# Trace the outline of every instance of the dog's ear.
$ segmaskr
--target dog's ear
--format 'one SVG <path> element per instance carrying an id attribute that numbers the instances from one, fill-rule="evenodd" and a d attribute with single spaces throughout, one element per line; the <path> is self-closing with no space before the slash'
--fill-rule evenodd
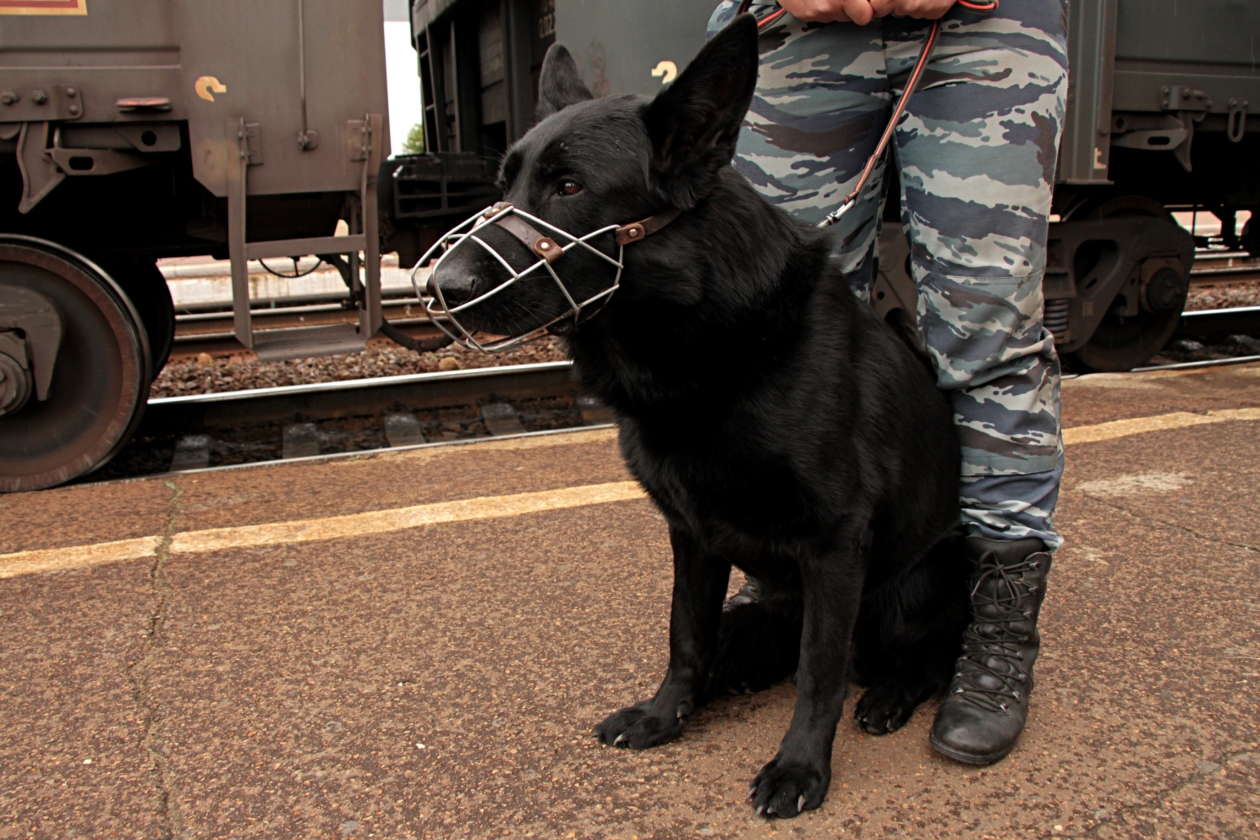
<path id="1" fill-rule="evenodd" d="M 536 111 L 536 120 L 540 121 L 570 105 L 593 99 L 593 94 L 581 79 L 576 63 L 567 49 L 559 44 L 553 44 L 547 51 L 541 69 L 539 85 L 539 99 Z"/>
<path id="2" fill-rule="evenodd" d="M 679 208 L 692 206 L 713 174 L 732 160 L 740 127 L 753 98 L 758 72 L 758 38 L 756 21 L 750 14 L 737 17 L 704 47 L 671 86 L 656 97 L 646 109 L 645 119 L 653 148 L 652 170 L 658 185 Z"/>

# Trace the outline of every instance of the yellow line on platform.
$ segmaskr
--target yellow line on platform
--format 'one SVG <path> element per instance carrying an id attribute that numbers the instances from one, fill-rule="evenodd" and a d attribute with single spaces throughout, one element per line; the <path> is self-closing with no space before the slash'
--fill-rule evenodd
<path id="1" fill-rule="evenodd" d="M 1260 407 L 1212 411 L 1205 414 L 1182 412 L 1120 420 L 1063 430 L 1063 440 L 1066 445 L 1105 441 L 1150 432 L 1172 430 L 1229 421 L 1248 420 L 1260 420 Z"/>
<path id="2" fill-rule="evenodd" d="M 638 482 L 626 481 L 507 495 L 483 497 L 313 519 L 231 527 L 179 533 L 173 536 L 167 548 L 171 555 L 185 555 L 281 544 L 287 545 L 398 531 L 440 524 L 511 517 L 519 515 L 646 498 Z M 33 550 L 0 555 L 0 579 L 42 572 L 76 569 L 156 556 L 164 538 L 150 535 L 141 538 L 79 546 Z M 1113 421 L 1063 430 L 1065 445 L 1107 441 L 1149 432 L 1172 430 L 1231 421 L 1260 421 L 1260 407 L 1206 412 L 1202 414 L 1183 412 Z"/>
<path id="3" fill-rule="evenodd" d="M 141 538 L 79 546 L 25 551 L 0 556 L 0 578 L 5 578 L 36 573 L 81 568 L 154 556 L 163 538 L 153 536 Z"/>
<path id="4" fill-rule="evenodd" d="M 203 553 L 238 548 L 319 541 L 371 534 L 386 533 L 437 524 L 510 517 L 524 514 L 644 498 L 645 494 L 637 482 L 628 481 L 511 495 L 485 497 L 315 519 L 179 533 L 173 538 L 170 549 L 172 554 Z"/>
<path id="5" fill-rule="evenodd" d="M 507 495 L 476 498 L 306 520 L 251 525 L 177 533 L 167 548 L 171 555 L 192 554 L 282 544 L 287 545 L 365 535 L 387 533 L 437 524 L 491 519 L 645 498 L 638 482 L 626 481 Z M 75 569 L 154 556 L 162 542 L 161 536 L 90 545 L 19 552 L 0 556 L 0 579 L 41 572 Z"/>

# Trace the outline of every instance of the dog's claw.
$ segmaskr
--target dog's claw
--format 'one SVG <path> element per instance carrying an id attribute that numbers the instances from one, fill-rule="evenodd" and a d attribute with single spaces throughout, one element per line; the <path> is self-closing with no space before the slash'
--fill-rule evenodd
<path id="1" fill-rule="evenodd" d="M 756 786 L 750 787 L 746 798 L 749 802 L 754 798 L 756 791 Z"/>
<path id="2" fill-rule="evenodd" d="M 804 795 L 798 796 L 797 806 L 798 812 L 803 812 L 806 799 Z"/>
<path id="3" fill-rule="evenodd" d="M 625 743 L 628 743 L 625 733 L 622 733 L 617 736 L 613 743 L 613 746 L 616 747 L 620 746 Z"/>
<path id="4" fill-rule="evenodd" d="M 758 807 L 756 810 L 756 815 L 759 817 L 766 815 L 766 806 L 763 805 Z"/>

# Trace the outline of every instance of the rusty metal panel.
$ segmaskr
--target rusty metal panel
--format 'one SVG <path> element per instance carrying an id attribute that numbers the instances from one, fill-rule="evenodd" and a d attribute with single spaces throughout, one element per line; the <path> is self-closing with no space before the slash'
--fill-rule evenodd
<path id="1" fill-rule="evenodd" d="M 236 139 L 223 129 L 229 119 L 242 119 L 260 125 L 263 165 L 251 167 L 248 178 L 250 195 L 359 189 L 363 165 L 345 155 L 347 124 L 369 113 L 387 113 L 382 6 L 379 0 L 294 0 L 259 3 L 242 0 L 182 0 L 176 3 L 176 27 L 183 35 L 181 65 L 195 176 L 216 195 L 227 195 L 229 167 L 238 153 Z M 298 140 L 304 129 L 318 133 L 319 144 L 304 150 Z M 388 143 L 388 123 L 377 143 Z M 305 84 L 305 123 L 303 116 L 303 80 Z"/>
<path id="2" fill-rule="evenodd" d="M 360 189 L 362 163 L 347 159 L 345 132 L 350 121 L 388 112 L 381 0 L 125 0 L 89 0 L 85 16 L 0 15 L 0 91 L 13 90 L 17 101 L 0 107 L 0 122 L 71 121 L 75 124 L 188 123 L 194 176 L 216 196 L 228 194 L 228 163 L 237 153 L 237 141 L 223 129 L 232 119 L 258 125 L 262 165 L 250 167 L 248 191 L 251 195 Z M 318 133 L 318 144 L 304 151 L 298 140 L 304 129 Z M 388 122 L 376 143 L 388 144 Z M 37 104 L 33 91 L 44 91 L 45 101 Z"/>
<path id="3" fill-rule="evenodd" d="M 555 39 L 571 51 L 588 85 L 596 96 L 618 93 L 654 94 L 693 58 L 705 41 L 707 22 L 717 4 L 714 0 L 639 0 L 635 2 L 602 2 L 598 0 L 555 0 Z"/>
<path id="4" fill-rule="evenodd" d="M 1190 4 L 1176 0 L 1124 0 L 1120 3 L 1116 43 L 1114 109 L 1127 112 L 1202 111 L 1225 115 L 1230 109 L 1230 100 L 1249 101 L 1253 114 L 1260 106 L 1260 69 L 1257 40 L 1260 36 L 1260 4 L 1252 0 L 1202 0 Z M 1188 106 L 1181 100 L 1196 100 Z"/>
<path id="5" fill-rule="evenodd" d="M 67 120 L 86 122 L 121 122 L 153 119 L 153 109 L 123 111 L 117 103 L 121 99 L 141 97 L 171 100 L 168 108 L 160 113 L 162 118 L 176 120 L 184 118 L 180 101 L 179 39 L 171 3 L 160 0 L 92 0 L 84 14 L 48 15 L 42 14 L 0 15 L 0 89 L 17 95 L 16 102 L 0 105 L 0 122 Z M 72 88 L 77 96 L 67 100 L 63 93 Z M 38 90 L 47 97 L 41 104 Z M 78 110 L 70 110 L 77 98 Z"/>
<path id="6" fill-rule="evenodd" d="M 1244 68 L 1244 74 L 1256 76 L 1260 71 L 1257 67 L 1257 40 L 1260 36 L 1260 5 L 1251 0 L 1200 0 L 1190 3 L 1179 0 L 1120 0 L 1116 56 L 1119 61 L 1172 62 Z"/>
<path id="7" fill-rule="evenodd" d="M 6 0 L 0 6 L 0 16 L 9 15 L 37 16 L 86 15 L 86 0 Z"/>

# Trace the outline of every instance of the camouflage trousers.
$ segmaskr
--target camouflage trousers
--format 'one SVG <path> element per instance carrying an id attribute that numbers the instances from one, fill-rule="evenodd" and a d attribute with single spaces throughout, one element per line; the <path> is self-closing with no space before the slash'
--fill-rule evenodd
<path id="1" fill-rule="evenodd" d="M 964 453 L 960 492 L 968 532 L 993 539 L 1039 537 L 1053 550 L 1062 542 L 1052 523 L 1064 463 L 1060 427 L 1059 365 L 1052 337 L 1042 324 L 1042 282 L 1053 180 L 1067 89 L 1066 8 L 1063 0 L 1007 0 L 995 14 L 979 15 L 955 6 L 944 18 L 934 54 L 893 138 L 891 160 L 899 175 L 902 224 L 910 243 L 912 274 L 917 286 L 917 323 L 937 369 L 938 385 L 950 398 Z M 805 24 L 788 15 L 762 31 L 759 85 L 740 139 L 735 165 L 767 200 L 806 222 L 818 222 L 852 190 L 921 51 L 929 23 L 888 17 L 861 28 L 851 23 Z M 837 225 L 837 256 L 862 296 L 869 295 L 886 173 L 882 163 L 856 205 Z M 728 0 L 717 8 L 708 26 L 712 35 L 733 18 L 739 3 Z M 774 8 L 774 2 L 755 0 L 750 10 L 761 18 Z"/>

